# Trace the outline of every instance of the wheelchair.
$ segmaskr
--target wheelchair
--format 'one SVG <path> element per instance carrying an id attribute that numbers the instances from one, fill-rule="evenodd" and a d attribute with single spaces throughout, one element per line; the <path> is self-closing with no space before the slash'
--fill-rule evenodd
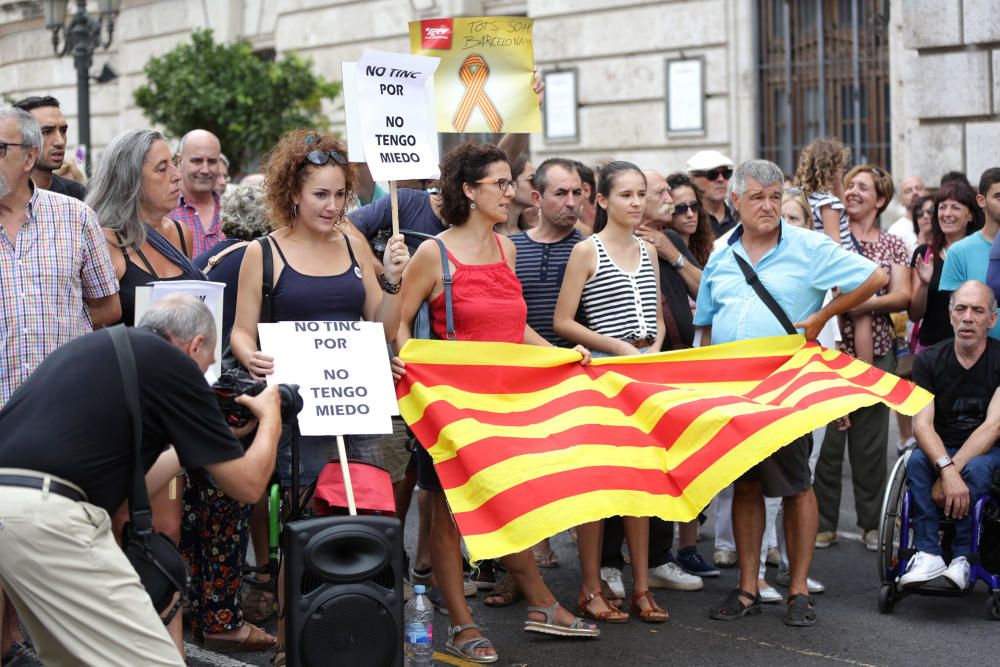
<path id="1" fill-rule="evenodd" d="M 878 572 L 881 586 L 878 595 L 878 608 L 883 613 L 891 613 L 897 601 L 912 594 L 946 597 L 966 596 L 974 590 L 977 582 L 982 581 L 991 590 L 986 602 L 986 614 L 992 620 L 1000 620 L 1000 575 L 990 573 L 989 569 L 1000 572 L 999 554 L 1000 517 L 1000 470 L 995 471 L 990 491 L 976 500 L 970 511 L 973 521 L 971 553 L 967 556 L 970 567 L 970 582 L 967 590 L 957 590 L 940 577 L 917 588 L 904 589 L 899 584 L 899 579 L 905 572 L 909 561 L 917 551 L 913 546 L 914 532 L 910 523 L 912 496 L 907 484 L 906 465 L 912 449 L 897 461 L 890 475 L 883 501 L 879 530 L 878 559 Z M 942 536 L 942 548 L 945 561 L 950 560 L 950 544 L 954 534 L 954 522 L 942 516 L 940 529 Z"/>

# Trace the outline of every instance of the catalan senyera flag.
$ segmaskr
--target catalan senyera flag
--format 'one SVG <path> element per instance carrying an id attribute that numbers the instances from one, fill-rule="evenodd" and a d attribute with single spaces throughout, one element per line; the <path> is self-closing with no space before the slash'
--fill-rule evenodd
<path id="1" fill-rule="evenodd" d="M 580 354 L 571 350 L 500 343 L 410 340 L 401 351 L 407 372 L 397 386 L 400 413 L 430 454 L 472 559 L 492 558 L 519 551 L 566 528 L 615 515 L 656 516 L 675 521 L 691 521 L 719 491 L 785 444 L 853 410 L 880 402 L 911 416 L 933 399 L 927 391 L 839 352 L 823 348 L 799 335 L 758 339 L 694 349 L 639 356 L 596 359 L 588 366 L 579 365 Z"/>

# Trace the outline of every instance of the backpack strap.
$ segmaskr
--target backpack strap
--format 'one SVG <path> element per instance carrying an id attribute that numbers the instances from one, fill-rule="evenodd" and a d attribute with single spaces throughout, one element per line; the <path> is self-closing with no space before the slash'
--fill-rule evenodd
<path id="1" fill-rule="evenodd" d="M 424 239 L 429 239 L 435 241 L 438 246 L 442 264 L 442 280 L 445 298 L 446 328 L 446 340 L 456 340 L 456 334 L 454 320 L 452 294 L 452 285 L 453 279 L 450 269 L 447 249 L 441 238 L 427 234 L 404 229 L 399 232 L 406 236 L 412 236 Z"/>

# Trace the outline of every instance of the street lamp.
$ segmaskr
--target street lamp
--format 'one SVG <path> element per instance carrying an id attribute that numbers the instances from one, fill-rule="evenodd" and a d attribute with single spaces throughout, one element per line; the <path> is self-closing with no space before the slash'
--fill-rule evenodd
<path id="1" fill-rule="evenodd" d="M 80 142 L 85 148 L 85 169 L 89 176 L 91 162 L 90 135 L 89 88 L 89 72 L 94 51 L 99 47 L 107 50 L 112 41 L 115 19 L 120 10 L 121 0 L 98 0 L 99 14 L 96 18 L 87 12 L 87 0 L 76 0 L 76 12 L 66 25 L 67 9 L 67 0 L 44 0 L 44 11 L 46 26 L 52 33 L 53 48 L 58 58 L 73 53 L 77 74 L 78 118 Z M 60 32 L 62 36 L 62 46 L 60 49 Z M 108 36 L 102 40 L 103 32 Z"/>

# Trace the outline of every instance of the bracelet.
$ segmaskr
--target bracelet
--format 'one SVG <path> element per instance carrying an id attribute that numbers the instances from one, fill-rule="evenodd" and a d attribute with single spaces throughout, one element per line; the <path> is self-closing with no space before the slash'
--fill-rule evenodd
<path id="1" fill-rule="evenodd" d="M 383 272 L 379 274 L 379 281 L 383 291 L 389 294 L 397 294 L 401 291 L 402 278 L 401 276 L 398 283 L 391 283 Z"/>
<path id="2" fill-rule="evenodd" d="M 686 260 L 683 254 L 681 253 L 678 258 L 671 266 L 676 270 L 683 268 L 686 264 Z"/>

